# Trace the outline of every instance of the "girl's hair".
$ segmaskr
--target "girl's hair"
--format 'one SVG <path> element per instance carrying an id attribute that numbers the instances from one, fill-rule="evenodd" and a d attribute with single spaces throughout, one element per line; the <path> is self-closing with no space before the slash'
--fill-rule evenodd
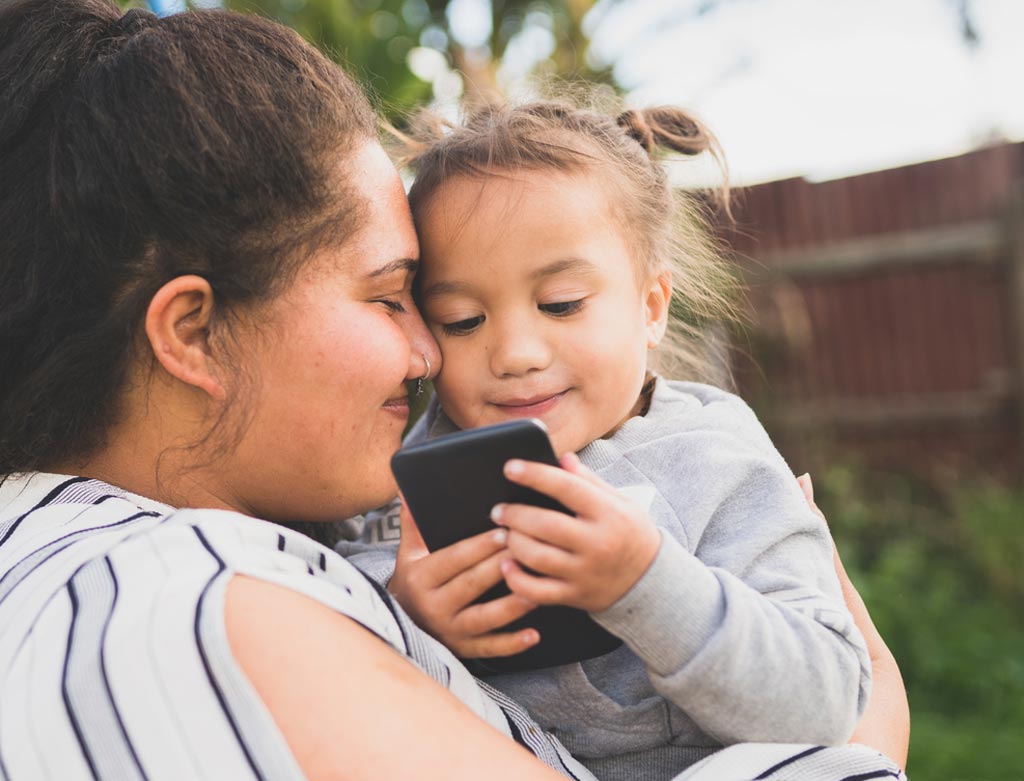
<path id="1" fill-rule="evenodd" d="M 117 422 L 144 314 L 155 291 L 174 277 L 192 272 L 207 279 L 215 292 L 214 338 L 222 349 L 232 314 L 276 295 L 317 247 L 343 242 L 353 231 L 360 211 L 358 199 L 341 185 L 343 165 L 356 144 L 376 138 L 376 118 L 358 86 L 291 31 L 269 21 L 222 12 L 190 12 L 161 19 L 136 8 L 123 15 L 106 0 L 7 0 L 0 9 L 0 348 L 0 476 L 87 456 L 104 444 L 105 433 Z"/>
<path id="2" fill-rule="evenodd" d="M 719 356 L 709 349 L 708 328 L 732 320 L 731 292 L 733 279 L 709 224 L 715 200 L 728 215 L 728 177 L 717 141 L 699 121 L 681 109 L 668 106 L 626 111 L 614 116 L 557 99 L 519 104 L 488 105 L 469 111 L 461 123 L 452 125 L 433 113 L 422 112 L 412 117 L 408 133 L 394 133 L 404 148 L 403 161 L 416 173 L 409 196 L 415 218 L 443 183 L 456 176 L 481 177 L 505 172 L 546 170 L 588 174 L 605 180 L 611 210 L 624 229 L 635 260 L 638 278 L 645 282 L 668 268 L 672 273 L 673 303 L 668 332 L 654 357 L 655 367 L 664 373 L 708 380 L 721 368 L 711 365 Z M 714 199 L 672 188 L 658 154 L 665 149 L 691 156 L 707 152 L 717 160 L 724 182 Z"/>

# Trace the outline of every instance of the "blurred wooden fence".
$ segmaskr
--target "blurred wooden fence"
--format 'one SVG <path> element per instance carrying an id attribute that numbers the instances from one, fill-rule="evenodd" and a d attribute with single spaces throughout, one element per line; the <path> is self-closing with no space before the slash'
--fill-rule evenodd
<path id="1" fill-rule="evenodd" d="M 813 444 L 829 444 L 876 465 L 949 475 L 968 470 L 1018 480 L 1022 472 L 1024 433 L 1024 144 L 1007 144 L 952 158 L 818 183 L 793 178 L 747 188 L 738 211 L 738 228 L 729 235 L 749 286 L 752 324 L 748 345 L 740 344 L 734 368 L 741 393 L 753 402 L 797 470 Z"/>

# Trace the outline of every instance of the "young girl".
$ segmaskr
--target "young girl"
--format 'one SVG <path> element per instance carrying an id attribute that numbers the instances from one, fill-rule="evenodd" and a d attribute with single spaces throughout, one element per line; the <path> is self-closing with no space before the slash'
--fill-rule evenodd
<path id="1" fill-rule="evenodd" d="M 748 407 L 734 395 L 704 384 L 669 381 L 651 372 L 648 353 L 657 347 L 689 362 L 689 377 L 701 354 L 688 321 L 716 315 L 724 308 L 717 291 L 721 267 L 693 203 L 673 194 L 655 154 L 662 147 L 689 154 L 716 150 L 706 131 L 684 112 L 669 107 L 627 112 L 614 119 L 558 103 L 544 102 L 517 107 L 488 108 L 426 143 L 412 163 L 417 177 L 409 195 L 421 244 L 418 302 L 443 354 L 433 402 L 410 435 L 412 441 L 520 417 L 541 418 L 565 469 L 512 461 L 506 467 L 509 478 L 556 498 L 576 517 L 519 505 L 494 507 L 493 518 L 503 529 L 426 556 L 412 553 L 416 527 L 407 523 L 390 588 L 417 622 L 466 658 L 513 653 L 539 640 L 534 630 L 506 634 L 496 630 L 539 604 L 564 604 L 585 610 L 625 644 L 606 656 L 560 667 L 491 677 L 488 682 L 520 702 L 601 779 L 667 779 L 723 745 L 738 742 L 843 743 L 868 699 L 869 663 L 864 643 L 841 599 L 828 532 L 810 510 L 791 472 Z M 380 548 L 361 562 L 383 579 L 390 577 L 393 552 Z M 513 595 L 483 606 L 469 603 L 502 576 Z M 377 541 L 384 540 L 393 515 L 370 525 Z"/>

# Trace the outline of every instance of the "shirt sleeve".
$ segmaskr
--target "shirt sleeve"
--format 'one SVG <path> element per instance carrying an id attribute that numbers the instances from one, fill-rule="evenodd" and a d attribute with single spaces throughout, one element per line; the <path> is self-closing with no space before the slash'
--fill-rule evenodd
<path id="1" fill-rule="evenodd" d="M 701 497 L 672 502 L 672 512 L 702 515 L 679 524 L 690 536 L 685 542 L 662 528 L 662 544 L 651 566 L 629 592 L 594 619 L 622 639 L 643 661 L 655 690 L 687 713 L 706 732 L 726 745 L 743 741 L 838 744 L 847 740 L 868 700 L 871 664 L 863 640 L 843 602 L 832 562 L 831 541 L 823 524 L 809 509 L 785 463 L 722 436 L 717 445 L 664 460 L 676 469 L 658 491 L 671 496 L 680 483 L 700 487 Z"/>

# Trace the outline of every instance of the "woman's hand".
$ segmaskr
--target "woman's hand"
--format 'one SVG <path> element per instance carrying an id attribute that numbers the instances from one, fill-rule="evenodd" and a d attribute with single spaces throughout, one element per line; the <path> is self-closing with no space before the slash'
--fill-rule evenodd
<path id="1" fill-rule="evenodd" d="M 873 679 L 869 703 L 849 742 L 867 745 L 880 751 L 905 767 L 909 748 L 910 716 L 905 687 L 896 661 L 871 619 L 864 602 L 850 580 L 834 547 L 834 563 L 846 604 L 865 639 L 871 660 Z M 806 474 L 797 479 L 813 511 L 827 524 L 825 517 L 814 501 L 813 486 L 810 476 Z"/>
<path id="2" fill-rule="evenodd" d="M 417 624 L 462 658 L 481 658 L 512 655 L 523 651 L 539 642 L 539 634 L 534 628 L 505 633 L 495 631 L 532 610 L 537 605 L 513 593 L 478 605 L 473 601 L 502 580 L 500 561 L 508 555 L 505 550 L 507 530 L 497 529 L 468 538 L 436 552 L 429 552 L 408 509 L 403 503 L 400 514 L 401 532 L 395 571 L 387 588 Z"/>
<path id="3" fill-rule="evenodd" d="M 492 520 L 508 529 L 507 548 L 512 557 L 502 560 L 501 567 L 511 591 L 537 604 L 563 604 L 595 613 L 608 608 L 632 588 L 654 560 L 661 543 L 660 533 L 642 509 L 618 493 L 583 465 L 575 454 L 570 453 L 559 459 L 563 468 L 513 459 L 505 465 L 505 475 L 514 482 L 533 489 L 558 501 L 576 516 L 522 504 L 502 504 L 495 507 Z M 526 572 L 525 567 L 538 574 Z"/>

